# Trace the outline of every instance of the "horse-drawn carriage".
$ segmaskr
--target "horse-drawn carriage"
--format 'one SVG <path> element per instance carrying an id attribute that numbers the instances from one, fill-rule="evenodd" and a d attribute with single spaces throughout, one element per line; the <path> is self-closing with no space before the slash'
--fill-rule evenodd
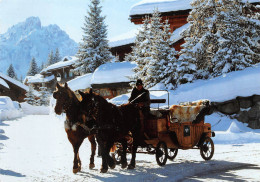
<path id="1" fill-rule="evenodd" d="M 149 117 L 145 120 L 144 124 L 144 128 L 145 142 L 148 146 L 144 148 L 138 148 L 137 152 L 142 153 L 155 154 L 157 163 L 161 166 L 166 164 L 167 159 L 173 160 L 177 155 L 179 149 L 199 149 L 201 155 L 204 160 L 210 160 L 214 153 L 214 144 L 211 138 L 215 136 L 215 133 L 211 131 L 211 123 L 204 123 L 204 116 L 210 111 L 209 101 L 200 101 L 198 102 L 189 103 L 185 103 L 182 105 L 174 105 L 169 108 L 165 109 L 160 109 L 159 107 L 156 109 L 151 109 L 151 113 Z M 118 142 L 116 151 L 115 149 L 114 157 L 118 164 L 120 161 L 122 151 L 122 147 Z M 166 99 L 152 99 L 150 103 L 165 103 Z M 129 137 L 128 144 L 128 152 L 131 152 L 132 143 L 132 139 L 133 138 Z"/>

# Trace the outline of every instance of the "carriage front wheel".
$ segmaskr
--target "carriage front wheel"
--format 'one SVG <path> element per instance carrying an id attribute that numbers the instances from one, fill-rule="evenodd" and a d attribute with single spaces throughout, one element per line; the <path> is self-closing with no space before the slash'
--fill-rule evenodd
<path id="1" fill-rule="evenodd" d="M 165 142 L 160 141 L 157 145 L 156 150 L 156 160 L 158 165 L 161 166 L 165 165 L 167 160 L 168 154 L 167 146 Z"/>
<path id="2" fill-rule="evenodd" d="M 214 151 L 214 144 L 211 138 L 210 137 L 206 137 L 200 147 L 200 153 L 203 159 L 205 160 L 209 160 L 213 157 Z"/>
<path id="3" fill-rule="evenodd" d="M 177 156 L 178 150 L 178 149 L 168 149 L 168 154 L 167 158 L 170 160 L 175 160 L 173 159 Z"/>

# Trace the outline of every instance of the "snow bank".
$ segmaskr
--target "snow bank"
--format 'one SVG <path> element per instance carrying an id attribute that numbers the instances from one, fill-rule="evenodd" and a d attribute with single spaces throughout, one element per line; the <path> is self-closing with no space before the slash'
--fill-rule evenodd
<path id="1" fill-rule="evenodd" d="M 205 122 L 211 123 L 212 127 L 212 130 L 216 132 L 216 136 L 212 138 L 215 144 L 235 144 L 254 143 L 260 143 L 260 129 L 254 129 L 254 130 L 248 127 L 248 124 L 242 123 L 234 119 L 231 119 L 227 116 L 218 113 L 214 113 L 214 114 L 205 117 Z"/>
<path id="2" fill-rule="evenodd" d="M 25 102 L 21 103 L 22 110 L 24 114 L 29 115 L 49 115 L 50 111 L 50 107 L 48 106 L 34 106 L 29 104 Z"/>
<path id="3" fill-rule="evenodd" d="M 23 113 L 21 109 L 17 108 L 16 107 L 13 102 L 9 97 L 5 96 L 0 96 L 0 121 L 7 120 L 9 120 L 21 117 L 23 116 Z"/>

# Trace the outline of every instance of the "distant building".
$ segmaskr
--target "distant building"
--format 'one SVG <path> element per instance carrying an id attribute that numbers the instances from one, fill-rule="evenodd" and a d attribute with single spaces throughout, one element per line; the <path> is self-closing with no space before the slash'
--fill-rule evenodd
<path id="1" fill-rule="evenodd" d="M 54 90 L 56 86 L 57 78 L 60 78 L 60 82 L 62 83 L 67 82 L 71 80 L 75 77 L 72 71 L 74 69 L 73 65 L 74 65 L 77 58 L 73 56 L 66 56 L 61 61 L 51 65 L 43 69 L 40 73 L 33 76 L 27 76 L 24 80 L 24 84 L 28 85 L 30 84 L 38 91 L 41 86 L 45 86 L 48 88 L 52 91 Z"/>
<path id="2" fill-rule="evenodd" d="M 93 88 L 94 92 L 98 93 L 105 98 L 111 99 L 112 98 L 122 94 L 128 93 L 131 88 L 130 83 L 131 82 L 129 76 L 131 76 L 133 73 L 132 69 L 137 66 L 136 65 L 135 63 L 125 62 L 117 62 L 113 63 L 107 63 L 100 66 L 93 72 L 95 73 L 91 73 L 81 76 L 80 76 L 68 82 L 69 87 L 74 91 L 79 90 L 83 91 L 87 91 L 90 89 L 88 88 Z"/>
<path id="3" fill-rule="evenodd" d="M 0 96 L 6 96 L 10 97 L 13 101 L 24 102 L 24 98 L 26 97 L 26 93 L 29 89 L 27 86 L 16 80 L 2 73 L 0 73 Z"/>

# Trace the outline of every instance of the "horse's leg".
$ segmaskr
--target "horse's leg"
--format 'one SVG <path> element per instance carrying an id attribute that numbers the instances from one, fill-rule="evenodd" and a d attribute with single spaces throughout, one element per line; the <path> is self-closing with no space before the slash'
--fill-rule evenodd
<path id="1" fill-rule="evenodd" d="M 135 165 L 136 161 L 135 163 L 137 149 L 138 147 L 138 141 L 140 140 L 138 140 L 140 136 L 139 133 L 139 131 L 133 131 L 132 134 L 133 138 L 132 153 L 131 151 L 132 157 L 130 163 L 128 166 L 128 169 L 134 169 L 135 167 Z"/>
<path id="2" fill-rule="evenodd" d="M 71 132 L 67 131 L 67 135 L 69 140 L 73 147 L 74 154 L 73 169 L 73 173 L 76 173 L 80 171 L 81 169 L 81 162 L 79 157 L 79 153 L 78 152 L 81 145 L 84 139 L 85 138 L 77 138 L 79 137 L 75 135 Z"/>
<path id="3" fill-rule="evenodd" d="M 122 139 L 121 143 L 122 145 L 123 150 L 121 156 L 121 168 L 126 168 L 127 166 L 126 149 L 127 151 L 127 140 L 126 139 Z"/>
<path id="4" fill-rule="evenodd" d="M 89 137 L 88 135 L 88 140 L 90 141 L 91 145 L 91 153 L 90 160 L 89 169 L 93 169 L 95 167 L 94 160 L 95 153 L 96 149 L 96 145 L 95 136 L 94 135 L 90 135 Z"/>
<path id="5" fill-rule="evenodd" d="M 110 168 L 113 169 L 115 168 L 116 164 L 113 158 L 109 155 L 111 147 L 112 148 L 114 144 L 113 142 L 108 142 L 107 149 L 106 148 L 107 152 L 107 161 Z"/>

